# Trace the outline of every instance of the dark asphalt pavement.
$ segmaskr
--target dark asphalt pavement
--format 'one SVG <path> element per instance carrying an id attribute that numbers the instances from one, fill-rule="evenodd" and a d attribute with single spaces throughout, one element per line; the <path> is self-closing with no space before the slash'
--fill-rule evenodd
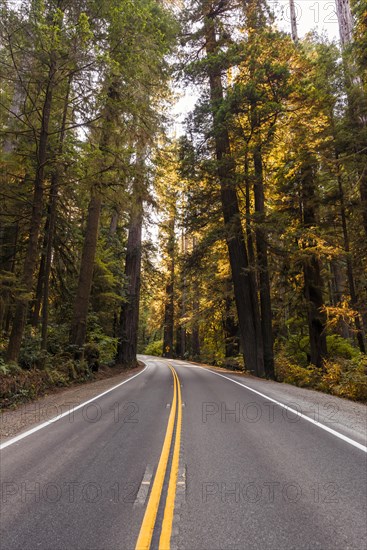
<path id="1" fill-rule="evenodd" d="M 292 549 L 363 550 L 367 549 L 366 510 L 366 452 L 332 433 L 326 431 L 266 398 L 207 370 L 179 361 L 144 357 L 147 368 L 133 379 L 61 419 L 2 449 L 0 454 L 1 494 L 1 550 L 129 550 L 135 547 L 166 433 L 173 392 L 173 379 L 168 363 L 174 366 L 181 384 L 183 405 L 181 453 L 171 547 L 188 550 L 288 550 Z M 159 531 L 163 513 L 161 509 L 155 527 Z M 229 378 L 246 383 L 246 379 L 226 374 Z M 156 547 L 160 537 L 154 535 L 152 548 Z M 163 503 L 167 489 L 167 479 L 161 496 Z"/>

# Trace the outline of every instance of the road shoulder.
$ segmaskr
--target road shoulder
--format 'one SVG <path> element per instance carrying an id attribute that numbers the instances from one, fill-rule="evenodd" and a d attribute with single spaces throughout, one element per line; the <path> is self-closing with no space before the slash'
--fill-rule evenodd
<path id="1" fill-rule="evenodd" d="M 47 421 L 56 416 L 69 410 L 94 397 L 140 372 L 145 367 L 144 363 L 140 361 L 138 367 L 130 370 L 121 370 L 111 376 L 97 380 L 80 384 L 67 388 L 58 389 L 38 399 L 20 405 L 14 410 L 5 410 L 0 413 L 0 440 L 3 444 L 8 438 L 11 438 L 39 424 Z"/>
<path id="2" fill-rule="evenodd" d="M 367 446 L 367 407 L 365 403 L 356 402 L 308 388 L 303 388 L 284 383 L 261 379 L 244 373 L 238 373 L 224 368 L 208 366 L 202 363 L 185 363 L 217 373 L 234 380 L 281 403 L 314 420 L 354 440 L 363 445 Z M 261 414 L 268 415 L 272 413 L 271 407 L 266 406 Z M 248 394 L 243 401 L 248 403 Z M 228 403 L 228 408 L 233 408 L 233 404 Z M 292 417 L 291 412 L 288 417 Z M 297 421 L 296 417 L 293 421 Z"/>

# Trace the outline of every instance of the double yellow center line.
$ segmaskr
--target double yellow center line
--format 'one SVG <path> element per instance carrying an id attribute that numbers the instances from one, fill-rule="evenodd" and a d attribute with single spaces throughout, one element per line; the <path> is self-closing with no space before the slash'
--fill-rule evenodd
<path id="1" fill-rule="evenodd" d="M 172 405 L 170 413 L 165 437 L 154 481 L 136 545 L 136 550 L 149 550 L 150 548 L 156 521 L 159 506 L 162 496 L 163 487 L 166 474 L 173 437 L 176 415 L 177 411 L 177 417 L 175 437 L 171 467 L 163 520 L 159 544 L 159 550 L 169 550 L 174 512 L 175 499 L 179 465 L 182 419 L 182 404 L 181 389 L 178 376 L 174 368 L 169 366 L 173 375 L 174 385 Z"/>

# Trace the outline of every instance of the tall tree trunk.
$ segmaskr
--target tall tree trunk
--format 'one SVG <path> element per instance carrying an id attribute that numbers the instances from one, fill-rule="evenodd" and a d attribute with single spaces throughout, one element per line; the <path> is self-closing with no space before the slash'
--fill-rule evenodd
<path id="1" fill-rule="evenodd" d="M 268 262 L 268 256 L 267 235 L 264 227 L 265 219 L 265 203 L 262 156 L 261 148 L 259 145 L 255 147 L 253 156 L 255 176 L 254 183 L 255 210 L 257 223 L 256 230 L 257 261 L 259 273 L 260 301 L 261 311 L 261 322 L 264 351 L 264 363 L 265 373 L 270 379 L 275 377 L 274 365 L 273 342 L 272 315 L 270 286 Z"/>
<path id="2" fill-rule="evenodd" d="M 330 301 L 334 306 L 338 306 L 341 302 L 347 291 L 346 284 L 346 278 L 344 273 L 338 260 L 332 260 L 330 263 L 330 272 L 331 278 L 330 283 Z M 346 339 L 351 339 L 351 332 L 348 325 L 346 321 L 342 320 L 337 328 L 339 335 Z"/>
<path id="3" fill-rule="evenodd" d="M 367 122 L 366 113 L 363 107 L 366 103 L 366 95 L 358 71 L 355 61 L 350 55 L 347 50 L 353 39 L 353 18 L 349 0 L 336 0 L 336 9 L 339 27 L 339 34 L 342 47 L 348 105 L 351 121 L 357 130 L 353 132 L 353 148 L 360 158 L 357 167 L 361 205 L 362 220 L 364 229 L 367 237 L 367 161 L 365 133 Z"/>
<path id="4" fill-rule="evenodd" d="M 140 152 L 137 159 L 137 173 L 134 179 L 133 185 L 128 237 L 125 268 L 125 274 L 127 282 L 126 295 L 126 301 L 121 308 L 118 347 L 117 351 L 116 362 L 122 365 L 126 368 L 134 368 L 137 364 L 137 351 L 140 297 L 141 279 L 142 243 L 143 207 L 143 200 L 145 192 L 145 169 L 144 154 Z"/>
<path id="5" fill-rule="evenodd" d="M 62 167 L 58 161 L 56 165 L 51 177 L 50 201 L 48 213 L 49 225 L 47 235 L 48 235 L 45 258 L 45 267 L 43 287 L 42 327 L 41 336 L 41 346 L 44 351 L 47 347 L 48 320 L 49 314 L 49 293 L 53 246 L 56 224 L 58 198 Z M 60 160 L 63 153 L 66 130 L 67 115 L 69 106 L 69 99 L 71 87 L 72 76 L 69 76 L 64 103 L 59 141 L 57 153 L 57 160 Z"/>
<path id="6" fill-rule="evenodd" d="M 113 245 L 113 240 L 117 232 L 120 214 L 119 210 L 116 206 L 113 210 L 111 217 L 108 235 L 108 241 L 111 247 L 112 243 Z M 113 313 L 112 330 L 112 334 L 115 339 L 118 335 L 119 315 L 119 308 L 117 308 Z"/>
<path id="7" fill-rule="evenodd" d="M 188 350 L 188 336 L 185 323 L 187 302 L 187 278 L 186 269 L 184 265 L 182 272 L 181 279 L 181 283 L 180 318 L 181 318 L 179 331 L 180 341 L 179 345 L 180 349 L 180 355 L 182 358 L 186 358 Z M 181 240 L 181 252 L 184 258 L 188 250 L 187 243 L 187 235 L 183 229 Z"/>
<path id="8" fill-rule="evenodd" d="M 234 305 L 233 290 L 233 284 L 231 279 L 226 279 L 226 294 L 224 307 L 223 324 L 224 337 L 225 345 L 225 358 L 236 357 L 240 352 L 239 339 L 238 335 L 239 331 L 238 325 L 233 314 L 232 307 Z"/>
<path id="9" fill-rule="evenodd" d="M 48 322 L 49 314 L 49 293 L 52 259 L 53 243 L 56 223 L 57 207 L 59 183 L 60 174 L 57 167 L 57 171 L 52 174 L 51 185 L 51 198 L 49 210 L 49 219 L 48 238 L 46 247 L 45 266 L 44 272 L 43 293 L 42 319 L 41 342 L 41 348 L 46 351 L 47 347 Z"/>
<path id="10" fill-rule="evenodd" d="M 165 291 L 166 297 L 164 319 L 163 349 L 163 356 L 165 357 L 172 358 L 174 349 L 174 285 L 173 278 L 170 273 L 169 283 L 168 281 Z"/>
<path id="11" fill-rule="evenodd" d="M 323 294 L 322 296 L 323 282 L 321 275 L 321 268 L 319 260 L 313 253 L 303 264 L 304 280 L 304 292 L 307 303 L 308 313 L 307 311 L 310 343 L 310 362 L 321 368 L 323 365 L 323 360 L 327 353 L 326 338 L 325 327 L 326 329 L 326 316 L 322 309 L 324 305 Z M 315 197 L 312 167 L 306 163 L 304 169 L 303 167 L 301 196 L 302 206 L 302 221 L 305 228 L 310 227 L 316 222 L 314 209 Z M 297 43 L 297 32 L 293 33 L 293 24 L 296 29 L 296 21 L 294 17 L 295 24 L 292 21 L 292 40 Z M 295 10 L 293 5 L 293 11 L 295 15 Z M 294 0 L 290 0 L 291 4 Z"/>
<path id="12" fill-rule="evenodd" d="M 172 215 L 168 223 L 168 243 L 167 248 L 169 267 L 168 279 L 165 292 L 166 296 L 165 300 L 164 328 L 163 341 L 163 356 L 171 358 L 174 352 L 174 285 L 175 263 L 175 216 Z"/>
<path id="13" fill-rule="evenodd" d="M 81 261 L 78 285 L 74 302 L 73 313 L 69 338 L 70 343 L 77 348 L 76 353 L 77 358 L 81 355 L 81 349 L 85 343 L 87 328 L 87 321 L 90 298 L 93 280 L 94 265 L 97 247 L 100 217 L 102 205 L 102 183 L 93 184 L 91 191 L 91 198 L 89 203 L 86 229 Z M 113 121 L 114 113 L 114 101 L 119 100 L 118 85 L 114 80 L 110 85 L 108 90 L 107 99 L 103 114 L 104 123 L 101 132 L 99 149 L 104 153 L 107 153 L 110 137 L 110 128 Z"/>
<path id="14" fill-rule="evenodd" d="M 308 317 L 310 344 L 310 362 L 320 368 L 323 366 L 323 360 L 327 353 L 325 328 L 326 322 L 326 318 L 322 311 L 324 305 L 322 293 L 323 283 L 321 273 L 320 265 L 315 255 L 311 255 L 308 261 L 304 261 L 304 291 L 308 306 Z"/>
<path id="15" fill-rule="evenodd" d="M 109 231 L 109 238 L 110 240 L 113 238 L 117 231 L 119 218 L 120 215 L 118 210 L 119 209 L 115 208 L 111 216 Z"/>
<path id="16" fill-rule="evenodd" d="M 355 323 L 357 334 L 357 340 L 361 352 L 366 353 L 366 347 L 365 336 L 363 328 L 363 323 L 360 318 L 359 307 L 355 285 L 352 260 L 350 252 L 350 243 L 347 222 L 347 218 L 344 193 L 343 184 L 339 164 L 338 167 L 338 183 L 340 206 L 340 212 L 343 232 L 344 248 L 346 253 L 347 275 L 352 308 L 357 312 L 355 319 Z M 336 152 L 336 160 L 338 160 L 338 155 Z"/>
<path id="17" fill-rule="evenodd" d="M 84 345 L 86 337 L 87 321 L 88 310 L 93 278 L 94 265 L 97 246 L 99 224 L 102 202 L 102 198 L 100 190 L 95 187 L 92 190 L 92 195 L 89 203 L 86 229 L 81 261 L 78 286 L 74 304 L 70 335 L 70 343 L 80 349 Z M 76 351 L 78 357 L 81 351 Z"/>
<path id="18" fill-rule="evenodd" d="M 192 331 L 192 356 L 194 360 L 199 360 L 200 358 L 201 353 L 200 346 L 200 334 L 199 325 L 197 319 L 195 319 L 193 324 Z M 197 297 L 195 297 L 193 303 L 193 308 L 194 314 L 194 316 L 196 311 L 197 313 L 199 308 L 198 304 L 199 304 Z"/>
<path id="19" fill-rule="evenodd" d="M 289 0 L 290 13 L 291 29 L 291 35 L 292 39 L 295 43 L 298 42 L 298 35 L 297 20 L 297 16 L 295 4 L 294 0 Z"/>
<path id="20" fill-rule="evenodd" d="M 15 314 L 7 351 L 7 361 L 17 361 L 19 354 L 24 332 L 28 305 L 33 288 L 34 272 L 36 265 L 38 254 L 38 242 L 42 220 L 43 206 L 45 165 L 47 160 L 47 149 L 49 133 L 49 126 L 54 88 L 56 65 L 55 55 L 52 55 L 48 76 L 48 80 L 42 112 L 42 121 L 38 147 L 37 164 L 32 205 L 32 211 L 30 223 L 30 230 L 28 243 L 21 282 L 24 294 L 19 297 L 16 302 Z"/>
<path id="21" fill-rule="evenodd" d="M 176 336 L 175 349 L 175 353 L 176 357 L 182 358 L 183 357 L 182 346 L 182 332 L 183 328 L 182 328 L 181 324 L 177 324 L 176 329 Z M 181 308 L 181 303 L 179 300 L 178 305 L 178 310 L 182 309 Z"/>
<path id="22" fill-rule="evenodd" d="M 248 153 L 246 150 L 245 163 L 245 191 L 246 225 L 246 241 L 249 261 L 250 267 L 255 274 L 255 257 L 253 237 L 252 230 L 251 210 L 250 187 L 249 164 L 248 157 Z"/>
<path id="23" fill-rule="evenodd" d="M 10 273 L 14 273 L 15 269 L 15 261 L 19 227 L 19 223 L 14 221 L 14 223 L 2 225 L 0 233 L 1 253 L 0 271 Z M 10 155 L 17 149 L 16 139 L 11 131 L 13 130 L 21 114 L 22 105 L 24 101 L 25 93 L 24 89 L 18 79 L 15 83 L 10 111 L 12 114 L 8 123 L 8 132 L 5 136 L 2 147 L 3 154 Z M 8 332 L 11 320 L 11 290 L 6 288 L 6 284 L 0 294 L 0 329 Z M 28 179 L 26 174 L 24 180 Z"/>
<path id="24" fill-rule="evenodd" d="M 353 19 L 351 11 L 350 4 L 349 0 L 336 0 L 336 9 L 339 28 L 340 39 L 342 47 L 343 48 L 351 42 L 353 33 Z"/>
<path id="25" fill-rule="evenodd" d="M 69 98 L 71 86 L 72 76 L 70 76 L 68 82 L 64 102 L 60 132 L 57 149 L 55 157 L 55 165 L 51 177 L 51 182 L 50 193 L 44 232 L 44 238 L 36 292 L 36 296 L 32 318 L 32 323 L 34 327 L 38 327 L 42 303 L 43 303 L 42 312 L 42 349 L 46 349 L 47 341 L 48 308 L 49 284 L 51 269 L 52 252 L 55 229 L 59 187 L 60 173 L 61 168 L 60 161 L 63 150 L 66 128 L 67 115 L 69 104 Z"/>
<path id="26" fill-rule="evenodd" d="M 37 283 L 33 308 L 30 321 L 33 327 L 37 329 L 39 325 L 40 315 L 42 303 L 43 293 L 43 288 L 45 273 L 45 257 L 47 246 L 48 241 L 49 219 L 49 213 L 50 205 L 49 203 L 47 216 L 46 221 L 44 227 L 44 234 L 42 247 L 41 258 L 38 274 Z"/>
<path id="27" fill-rule="evenodd" d="M 191 342 L 192 346 L 191 353 L 194 360 L 199 360 L 201 352 L 200 347 L 200 337 L 199 322 L 198 322 L 200 311 L 200 289 L 199 280 L 194 278 L 192 282 L 193 287 L 192 292 L 193 292 L 192 307 L 193 314 L 192 335 Z M 197 246 L 197 238 L 194 236 L 192 241 L 193 245 L 193 251 Z"/>
<path id="28" fill-rule="evenodd" d="M 308 313 L 308 321 L 310 344 L 310 359 L 311 363 L 322 369 L 324 359 L 327 353 L 326 336 L 326 314 L 323 309 L 324 308 L 323 289 L 323 281 L 321 273 L 321 266 L 320 261 L 314 253 L 310 253 L 303 263 L 304 281 L 304 292 L 307 303 Z M 316 201 L 313 170 L 312 159 L 307 158 L 302 168 L 302 186 L 301 193 L 302 197 L 303 221 L 304 228 L 314 227 L 316 223 L 315 207 Z"/>
<path id="29" fill-rule="evenodd" d="M 2 289 L 0 295 L 0 330 L 7 332 L 10 320 L 11 306 L 11 285 L 7 289 L 6 278 L 15 272 L 15 261 L 19 227 L 17 222 L 13 224 L 7 224 L 2 227 L 0 240 L 1 244 L 1 252 L 0 256 L 1 260 L 0 264 L 1 268 L 0 269 L 1 277 L 6 279 L 2 281 Z"/>
<path id="30" fill-rule="evenodd" d="M 244 357 L 246 369 L 258 376 L 264 376 L 264 360 L 260 318 L 257 294 L 249 269 L 249 265 L 236 188 L 236 181 L 235 164 L 230 149 L 230 143 L 228 131 L 220 109 L 224 99 L 220 68 L 213 61 L 208 67 L 208 73 L 210 85 L 210 93 L 213 115 L 213 125 L 216 153 L 218 178 L 220 183 L 222 207 L 234 287 L 235 297 L 240 329 L 244 345 Z M 211 2 L 207 2 L 202 5 L 205 18 L 206 51 L 209 58 L 214 58 L 218 53 L 215 29 L 215 11 Z"/>

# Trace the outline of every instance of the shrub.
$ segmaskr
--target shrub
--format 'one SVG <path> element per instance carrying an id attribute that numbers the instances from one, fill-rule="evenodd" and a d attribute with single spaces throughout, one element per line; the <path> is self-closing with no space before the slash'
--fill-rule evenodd
<path id="1" fill-rule="evenodd" d="M 307 367 L 300 366 L 286 355 L 284 351 L 282 351 L 276 356 L 275 367 L 276 376 L 278 381 L 287 383 L 302 387 L 314 387 L 317 385 L 320 374 L 317 368 L 311 365 Z"/>
<path id="2" fill-rule="evenodd" d="M 347 359 L 353 359 L 359 355 L 359 351 L 347 340 L 336 334 L 327 336 L 327 345 L 328 353 L 329 357 L 339 357 Z"/>
<path id="3" fill-rule="evenodd" d="M 291 357 L 294 362 L 302 367 L 307 368 L 309 363 L 310 350 L 309 335 L 305 336 L 301 334 L 292 334 L 288 339 L 281 343 L 277 342 L 278 348 L 283 349 L 286 356 Z M 349 340 L 347 340 L 336 334 L 326 336 L 327 342 L 328 355 L 330 358 L 341 357 L 347 359 L 351 359 L 357 356 L 359 352 L 352 344 Z"/>
<path id="4" fill-rule="evenodd" d="M 9 373 L 9 365 L 5 363 L 4 359 L 0 357 L 0 375 L 5 375 Z"/>
<path id="5" fill-rule="evenodd" d="M 300 332 L 295 334 L 291 334 L 288 338 L 281 341 L 277 341 L 275 344 L 275 349 L 282 350 L 287 357 L 291 357 L 294 362 L 299 365 L 303 367 L 307 367 L 308 363 L 308 359 L 310 351 L 309 344 L 309 337 L 304 335 Z"/>
<path id="6" fill-rule="evenodd" d="M 48 329 L 47 346 L 47 351 L 52 355 L 57 355 L 61 353 L 68 347 L 69 343 L 69 324 L 59 324 L 57 325 L 49 325 Z"/>
<path id="7" fill-rule="evenodd" d="M 98 326 L 94 326 L 93 330 L 88 333 L 88 343 L 85 349 L 89 346 L 93 346 L 98 349 L 99 356 L 99 360 L 101 364 L 108 364 L 114 362 L 116 356 L 118 339 L 107 335 L 103 332 L 102 328 Z"/>
<path id="8" fill-rule="evenodd" d="M 0 397 L 1 407 L 4 408 L 19 403 L 24 402 L 42 395 L 51 384 L 51 382 L 47 371 L 41 371 L 33 370 L 31 371 L 22 371 L 15 374 L 8 374 L 0 377 Z"/>
<path id="9" fill-rule="evenodd" d="M 44 368 L 47 354 L 48 353 L 41 349 L 41 339 L 39 334 L 32 328 L 28 326 L 22 345 L 19 356 L 19 365 L 24 369 L 29 369 Z"/>
<path id="10" fill-rule="evenodd" d="M 22 371 L 21 367 L 16 363 L 14 362 L 6 363 L 3 358 L 0 357 L 0 374 L 3 375 L 7 375 L 16 374 Z"/>
<path id="11" fill-rule="evenodd" d="M 154 341 L 149 343 L 146 347 L 143 354 L 156 356 L 160 357 L 162 356 L 163 344 L 163 340 L 157 340 L 159 341 Z"/>
<path id="12" fill-rule="evenodd" d="M 49 355 L 44 369 L 22 370 L 19 366 L 2 362 L 0 366 L 2 373 L 0 377 L 0 400 L 1 404 L 0 408 L 6 408 L 34 399 L 43 395 L 50 389 L 57 387 L 67 387 L 73 382 L 84 382 L 93 379 L 93 374 L 86 361 L 77 361 L 66 355 L 60 355 L 51 359 Z"/>
<path id="13" fill-rule="evenodd" d="M 337 361 L 327 361 L 325 364 L 325 373 L 319 386 L 323 391 L 328 391 L 333 394 L 338 396 L 360 401 L 367 401 L 367 356 L 359 354 L 351 360 L 345 359 L 340 359 Z"/>
<path id="14" fill-rule="evenodd" d="M 287 383 L 302 387 L 307 387 L 349 399 L 361 401 L 367 401 L 367 357 L 361 353 L 357 353 L 352 359 L 342 357 L 326 360 L 322 370 L 312 365 L 305 367 L 299 365 L 293 360 L 282 350 L 277 354 L 275 363 L 276 369 L 276 373 L 278 381 Z M 349 349 L 344 347 L 344 342 L 342 342 L 342 349 L 347 355 Z"/>
<path id="15" fill-rule="evenodd" d="M 93 372 L 97 372 L 99 369 L 99 365 L 100 351 L 98 346 L 94 343 L 89 343 L 84 346 L 84 358 L 87 364 L 89 369 Z"/>

